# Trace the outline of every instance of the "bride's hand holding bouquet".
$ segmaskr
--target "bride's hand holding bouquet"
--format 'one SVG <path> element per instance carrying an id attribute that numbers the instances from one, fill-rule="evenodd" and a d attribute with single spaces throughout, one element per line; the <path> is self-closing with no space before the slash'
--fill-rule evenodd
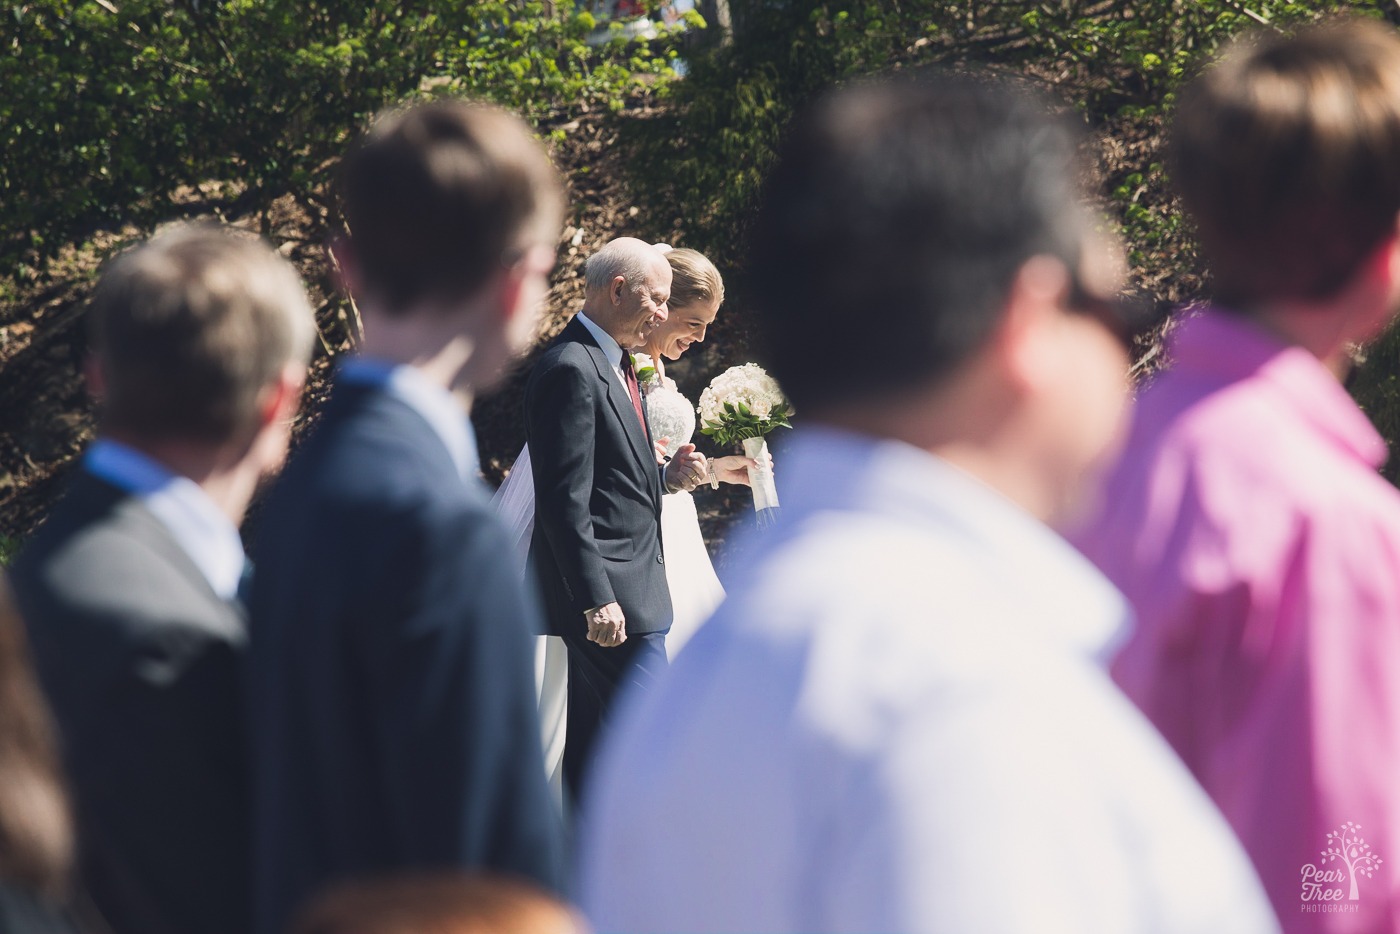
<path id="1" fill-rule="evenodd" d="M 765 436 L 777 428 L 788 428 L 793 410 L 775 380 L 756 364 L 746 364 L 728 369 L 715 378 L 702 394 L 698 410 L 702 432 L 722 446 L 742 443 L 746 457 L 714 458 L 715 479 L 730 482 L 743 482 L 731 478 L 742 470 L 753 491 L 755 508 L 760 524 L 767 524 L 775 520 L 779 502 Z M 731 476 L 718 476 L 721 469 Z"/>
<path id="2" fill-rule="evenodd" d="M 708 459 L 712 476 L 711 486 L 716 489 L 720 482 L 740 485 L 751 486 L 750 472 L 761 467 L 760 463 L 753 458 L 745 455 L 727 455 Z"/>

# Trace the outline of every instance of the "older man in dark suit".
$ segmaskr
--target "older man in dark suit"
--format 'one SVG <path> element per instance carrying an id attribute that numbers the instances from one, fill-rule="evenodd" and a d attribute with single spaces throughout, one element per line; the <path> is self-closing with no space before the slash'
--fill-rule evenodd
<path id="1" fill-rule="evenodd" d="M 292 268 L 261 243 L 215 227 L 178 228 L 119 258 L 102 277 L 91 311 L 95 356 L 90 374 L 103 401 L 100 432 L 61 503 L 12 568 L 12 583 L 25 619 L 41 679 L 58 721 L 77 806 L 83 882 L 109 926 L 119 934 L 244 934 L 250 922 L 247 771 L 240 685 L 245 644 L 244 617 L 236 596 L 246 563 L 237 527 L 261 477 L 281 464 L 315 332 L 303 287 Z"/>
<path id="2" fill-rule="evenodd" d="M 651 328 L 666 320 L 672 270 L 661 252 L 640 239 L 620 238 L 610 242 L 587 260 L 584 307 L 540 358 L 531 375 L 526 394 L 527 433 L 536 497 L 536 514 L 530 554 L 544 594 L 550 631 L 565 640 L 569 656 L 567 724 L 564 758 L 565 777 L 574 795 L 579 795 L 592 746 L 618 688 L 625 683 L 645 684 L 666 665 L 664 638 L 673 618 L 660 535 L 661 497 L 666 490 L 693 489 L 706 474 L 705 461 L 692 444 L 682 445 L 668 464 L 658 465 L 629 351 L 643 344 Z"/>
<path id="3" fill-rule="evenodd" d="M 478 868 L 520 876 L 557 891 L 563 886 L 561 826 L 546 787 L 532 679 L 532 639 L 539 622 L 481 478 L 468 415 L 474 391 L 494 385 L 535 330 L 563 210 L 559 182 L 542 149 L 518 119 L 496 109 L 444 100 L 387 117 L 342 164 L 341 197 L 351 235 L 335 249 L 365 324 L 360 354 L 341 368 L 325 417 L 269 498 L 256 552 L 260 569 L 253 586 L 251 690 L 255 763 L 256 925 L 259 934 L 281 934 L 296 907 L 321 888 L 357 876 L 418 869 Z"/>

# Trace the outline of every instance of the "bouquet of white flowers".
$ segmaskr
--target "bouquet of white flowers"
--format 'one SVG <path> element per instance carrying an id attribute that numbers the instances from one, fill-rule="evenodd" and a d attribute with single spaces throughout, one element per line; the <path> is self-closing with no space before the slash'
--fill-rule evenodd
<path id="1" fill-rule="evenodd" d="M 758 468 L 749 468 L 749 477 L 753 492 L 755 509 L 761 525 L 775 520 L 779 502 L 773 477 L 771 457 L 764 437 L 774 429 L 791 427 L 789 420 L 793 410 L 776 381 L 756 364 L 743 364 L 729 369 L 718 375 L 702 393 L 698 409 L 702 432 L 724 446 L 741 443 L 747 456 L 758 462 Z"/>

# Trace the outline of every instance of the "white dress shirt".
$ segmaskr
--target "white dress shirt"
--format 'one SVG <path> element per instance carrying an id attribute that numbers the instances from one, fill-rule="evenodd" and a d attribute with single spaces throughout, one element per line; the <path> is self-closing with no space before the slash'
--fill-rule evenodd
<path id="1" fill-rule="evenodd" d="M 1111 683 L 1102 665 L 1123 636 L 1127 610 L 1121 596 L 1063 540 L 990 488 L 933 456 L 904 445 L 817 429 L 799 429 L 783 450 L 784 521 L 773 533 L 750 536 L 726 601 L 652 690 L 626 700 L 593 774 L 581 833 L 580 894 L 590 922 L 601 931 L 892 931 L 1105 934 L 1275 931 L 1277 926 L 1248 860 L 1221 817 L 1165 743 Z"/>
<path id="2" fill-rule="evenodd" d="M 580 322 L 590 333 L 603 351 L 605 356 L 611 363 L 615 374 L 625 388 L 629 388 L 626 373 L 622 366 L 623 355 L 627 352 L 615 339 L 584 314 L 580 312 L 577 317 Z"/>
<path id="3" fill-rule="evenodd" d="M 434 383 L 413 366 L 388 362 L 366 357 L 353 357 L 341 364 L 337 377 L 345 382 L 378 387 L 403 403 L 424 419 L 443 443 L 463 479 L 476 477 L 480 471 L 478 447 L 469 417 L 458 400 L 445 388 Z"/>
<path id="4" fill-rule="evenodd" d="M 144 454 L 111 439 L 97 439 L 84 457 L 84 468 L 91 474 L 137 497 L 164 526 L 208 581 L 215 594 L 226 601 L 236 596 L 247 558 L 236 525 L 193 480 L 174 473 Z"/>

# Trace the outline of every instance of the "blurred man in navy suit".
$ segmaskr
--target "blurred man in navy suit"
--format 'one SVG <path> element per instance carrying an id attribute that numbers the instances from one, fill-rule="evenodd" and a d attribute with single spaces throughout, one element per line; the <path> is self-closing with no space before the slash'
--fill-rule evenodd
<path id="1" fill-rule="evenodd" d="M 365 324 L 360 354 L 341 367 L 324 419 L 268 500 L 256 552 L 259 568 L 252 592 L 251 706 L 255 773 L 255 931 L 279 934 L 298 905 L 325 885 L 368 874 L 426 868 L 474 867 L 524 877 L 558 891 L 563 883 L 561 828 L 545 784 L 531 664 L 539 610 L 526 592 L 482 481 L 468 415 L 474 392 L 493 386 L 534 334 L 562 217 L 562 190 L 548 158 L 521 121 L 503 111 L 445 100 L 384 117 L 341 167 L 341 197 L 350 235 L 336 246 L 337 259 Z"/>

